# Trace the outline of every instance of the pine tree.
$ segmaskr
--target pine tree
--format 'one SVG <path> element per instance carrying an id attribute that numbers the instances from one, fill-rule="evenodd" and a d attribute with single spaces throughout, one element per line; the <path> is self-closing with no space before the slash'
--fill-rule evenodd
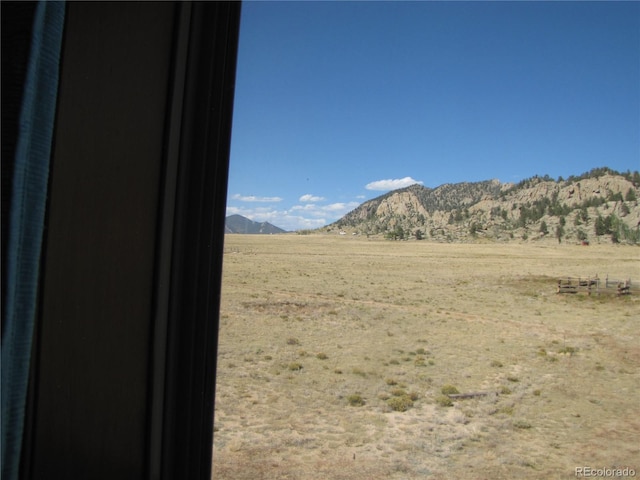
<path id="1" fill-rule="evenodd" d="M 545 221 L 542 221 L 540 225 L 540 232 L 545 235 L 549 234 L 547 225 Z"/>

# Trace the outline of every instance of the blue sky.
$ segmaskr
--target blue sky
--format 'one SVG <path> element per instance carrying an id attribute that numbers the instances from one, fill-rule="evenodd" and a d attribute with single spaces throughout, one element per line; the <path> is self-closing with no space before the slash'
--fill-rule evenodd
<path id="1" fill-rule="evenodd" d="M 640 169 L 640 2 L 276 2 L 246 1 L 242 8 L 227 210 L 289 230 L 320 227 L 333 222 L 368 199 L 415 182 L 434 188 L 442 184 L 498 178 L 501 182 L 515 182 L 537 174 L 568 177 L 604 165 L 620 171 Z"/>

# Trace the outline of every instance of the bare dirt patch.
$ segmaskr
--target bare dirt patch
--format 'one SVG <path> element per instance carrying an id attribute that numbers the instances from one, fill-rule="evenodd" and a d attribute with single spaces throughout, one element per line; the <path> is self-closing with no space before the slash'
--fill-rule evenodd
<path id="1" fill-rule="evenodd" d="M 556 279 L 562 276 L 610 275 L 640 281 L 640 250 L 634 247 L 553 245 L 466 245 L 383 241 L 327 236 L 252 236 L 230 235 L 226 238 L 215 419 L 214 479 L 252 479 L 499 478 L 574 478 L 575 467 L 631 467 L 640 473 L 640 425 L 636 417 L 640 406 L 640 345 L 638 332 L 640 297 L 556 295 Z M 482 392 L 486 395 L 444 402 L 442 389 L 447 384 L 462 392 Z"/>

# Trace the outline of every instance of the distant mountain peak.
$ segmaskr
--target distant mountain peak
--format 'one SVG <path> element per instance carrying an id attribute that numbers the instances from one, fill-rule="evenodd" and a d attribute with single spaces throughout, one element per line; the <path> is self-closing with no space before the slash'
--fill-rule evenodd
<path id="1" fill-rule="evenodd" d="M 267 222 L 255 222 L 241 215 L 236 214 L 225 217 L 225 233 L 248 234 L 273 234 L 286 233 L 286 231 Z"/>

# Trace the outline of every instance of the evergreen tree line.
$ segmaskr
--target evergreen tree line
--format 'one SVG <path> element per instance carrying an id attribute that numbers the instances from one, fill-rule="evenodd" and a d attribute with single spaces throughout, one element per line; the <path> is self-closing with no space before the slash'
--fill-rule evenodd
<path id="1" fill-rule="evenodd" d="M 632 243 L 640 243 L 640 225 L 634 231 L 614 214 L 611 214 L 605 217 L 599 214 L 596 219 L 594 227 L 596 236 L 611 235 L 611 239 L 613 243 L 619 243 L 620 241 L 624 241 Z"/>

